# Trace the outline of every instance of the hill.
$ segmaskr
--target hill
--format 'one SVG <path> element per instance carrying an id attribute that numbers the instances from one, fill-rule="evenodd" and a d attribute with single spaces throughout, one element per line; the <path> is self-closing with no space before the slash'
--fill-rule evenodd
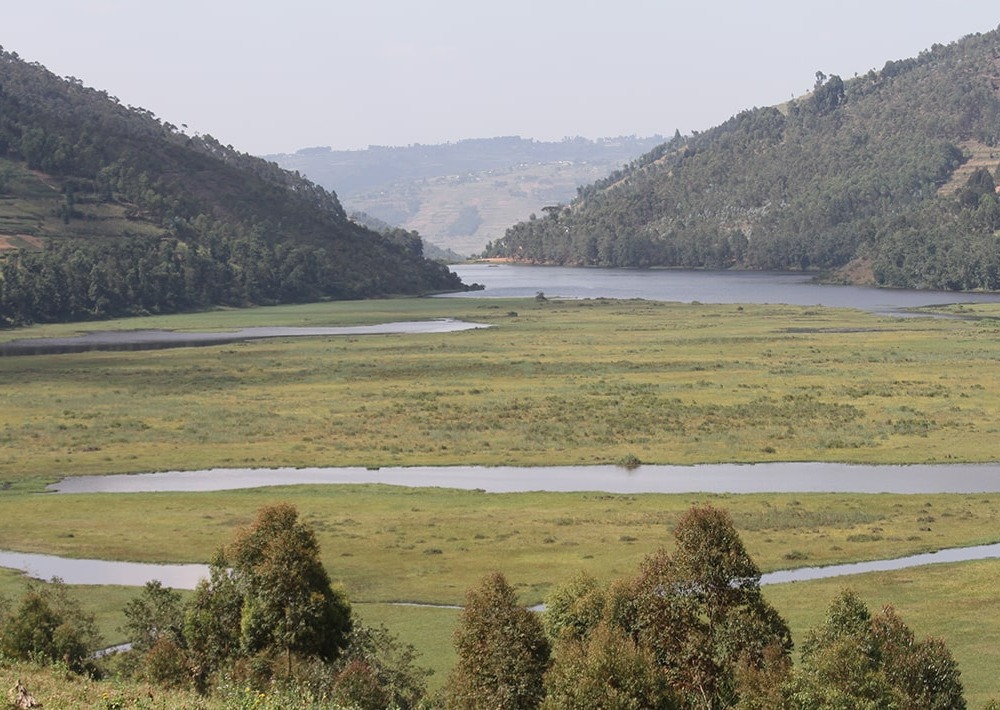
<path id="1" fill-rule="evenodd" d="M 265 156 L 285 168 L 298 171 L 330 189 L 335 189 L 349 212 L 359 211 L 409 231 L 417 231 L 429 242 L 464 255 L 481 252 L 487 242 L 502 235 L 508 226 L 547 206 L 572 199 L 581 185 L 591 184 L 663 142 L 663 136 L 640 138 L 630 136 L 592 140 L 576 137 L 550 143 L 510 136 L 463 140 L 447 144 L 398 147 L 372 146 L 362 151 L 335 151 L 329 148 L 307 148 L 292 154 Z"/>
<path id="2" fill-rule="evenodd" d="M 74 78 L 61 78 L 0 48 L 0 246 L 6 251 L 0 266 L 0 323 L 82 319 L 143 312 L 166 312 L 219 305 L 244 305 L 461 289 L 460 281 L 444 267 L 423 258 L 420 240 L 388 238 L 349 220 L 335 194 L 270 162 L 235 151 L 211 136 L 191 136 L 142 109 L 123 105 L 105 92 L 87 88 Z"/>
<path id="3" fill-rule="evenodd" d="M 582 191 L 572 203 L 548 210 L 544 218 L 520 222 L 487 247 L 485 255 L 537 263 L 615 266 L 838 270 L 842 277 L 886 286 L 957 289 L 1000 289 L 1000 206 L 995 192 L 1000 151 L 1000 32 L 970 35 L 947 46 L 938 44 L 914 58 L 887 62 L 882 68 L 848 80 L 818 72 L 814 92 L 784 105 L 746 110 L 718 127 L 687 137 L 678 136 Z"/>

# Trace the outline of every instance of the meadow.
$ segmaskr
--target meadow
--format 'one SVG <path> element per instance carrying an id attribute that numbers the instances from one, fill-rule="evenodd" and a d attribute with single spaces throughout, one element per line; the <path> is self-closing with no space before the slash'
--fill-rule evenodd
<path id="1" fill-rule="evenodd" d="M 402 299 L 215 312 L 87 324 L 51 325 L 0 333 L 0 341 L 101 329 L 223 330 L 254 325 L 342 325 L 449 317 L 489 324 L 488 329 L 446 334 L 280 339 L 200 348 L 0 358 L 0 548 L 84 557 L 150 561 L 207 561 L 262 504 L 290 501 L 317 531 L 324 562 L 367 621 L 382 622 L 421 649 L 438 685 L 451 662 L 452 609 L 390 606 L 387 602 L 457 604 L 480 576 L 499 566 L 529 605 L 581 569 L 605 581 L 633 573 L 642 557 L 669 541 L 674 520 L 694 502 L 729 509 L 748 548 L 763 570 L 881 558 L 1000 540 L 1000 496 L 801 494 L 711 495 L 508 494 L 387 486 L 306 486 L 192 494 L 52 495 L 42 486 L 65 475 L 242 466 L 663 463 L 794 461 L 909 463 L 1000 460 L 997 315 L 989 306 L 957 310 L 948 318 L 892 318 L 827 308 L 605 301 Z M 766 592 L 800 637 L 845 583 L 857 589 L 874 609 L 892 601 L 917 634 L 943 636 L 961 662 L 971 701 L 999 695 L 991 670 L 1000 656 L 986 641 L 998 632 L 992 583 L 1000 563 L 981 562 L 771 587 Z M 135 590 L 79 588 L 111 642 L 119 639 L 120 608 Z M 22 581 L 0 573 L 0 596 L 15 597 Z"/>

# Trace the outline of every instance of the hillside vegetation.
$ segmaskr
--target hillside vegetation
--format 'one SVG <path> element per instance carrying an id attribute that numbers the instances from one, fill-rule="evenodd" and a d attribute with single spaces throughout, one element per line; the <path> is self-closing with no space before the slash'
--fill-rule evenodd
<path id="1" fill-rule="evenodd" d="M 1000 210 L 995 187 L 1000 151 L 1000 31 L 967 37 L 947 46 L 935 45 L 915 58 L 888 62 L 882 68 L 848 80 L 818 72 L 814 92 L 786 105 L 745 110 L 718 127 L 686 138 L 678 135 L 625 168 L 588 187 L 569 205 L 547 211 L 546 217 L 518 223 L 487 247 L 486 255 L 529 262 L 580 265 L 829 270 L 852 266 L 848 273 L 884 286 L 957 289 L 1000 289 Z"/>
<path id="2" fill-rule="evenodd" d="M 389 239 L 349 220 L 335 194 L 273 164 L 238 152 L 210 136 L 190 136 L 142 109 L 122 105 L 117 99 L 0 49 L 0 245 L 6 253 L 0 264 L 0 324 L 91 318 L 141 312 L 168 312 L 219 305 L 243 305 L 460 289 L 460 281 L 445 268 L 424 259 L 419 238 Z"/>

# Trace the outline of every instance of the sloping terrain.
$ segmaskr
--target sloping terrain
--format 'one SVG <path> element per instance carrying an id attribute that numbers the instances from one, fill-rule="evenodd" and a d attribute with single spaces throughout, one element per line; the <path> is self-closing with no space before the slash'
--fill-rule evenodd
<path id="1" fill-rule="evenodd" d="M 487 247 L 486 255 L 538 263 L 593 265 L 826 270 L 849 268 L 844 274 L 869 273 L 876 283 L 888 286 L 957 289 L 1000 289 L 1000 206 L 996 191 L 1000 136 L 1000 31 L 969 36 L 949 45 L 935 45 L 915 58 L 893 61 L 851 80 L 818 74 L 813 93 L 785 105 L 746 110 L 718 127 L 665 143 L 624 168 L 582 190 L 575 200 L 541 219 L 522 221 Z"/>
<path id="2" fill-rule="evenodd" d="M 423 258 L 420 240 L 387 238 L 349 220 L 336 195 L 272 163 L 240 153 L 210 136 L 189 136 L 142 109 L 124 106 L 116 99 L 0 49 L 0 244 L 7 252 L 0 264 L 0 324 L 91 318 L 142 312 L 167 312 L 220 305 L 242 305 L 461 289 L 460 281 L 444 267 Z"/>
<path id="3" fill-rule="evenodd" d="M 325 148 L 309 148 L 290 154 L 268 156 L 286 169 L 296 170 L 328 188 L 336 190 L 349 212 L 362 212 L 406 230 L 417 231 L 429 242 L 465 255 L 481 252 L 488 241 L 502 236 L 507 227 L 549 206 L 571 200 L 579 187 L 598 180 L 662 142 L 662 136 L 639 138 L 629 136 L 592 141 L 581 138 L 544 142 L 512 137 L 464 140 L 449 144 L 396 147 L 375 146 L 363 151 L 335 151 Z"/>

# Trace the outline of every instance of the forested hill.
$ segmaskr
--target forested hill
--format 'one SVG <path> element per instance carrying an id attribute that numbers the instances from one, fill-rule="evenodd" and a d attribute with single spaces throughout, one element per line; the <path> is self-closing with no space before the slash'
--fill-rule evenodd
<path id="1" fill-rule="evenodd" d="M 584 265 L 830 270 L 845 267 L 841 274 L 864 274 L 879 285 L 947 289 L 1000 289 L 1000 206 L 995 188 L 1000 160 L 1000 36 L 1000 30 L 933 47 L 912 59 L 897 60 L 849 80 L 817 73 L 815 91 L 786 105 L 746 110 L 718 127 L 687 137 L 678 136 L 600 182 L 581 190 L 571 205 L 546 208 L 544 216 L 517 224 L 487 247 L 486 255 L 530 262 Z"/>
<path id="2" fill-rule="evenodd" d="M 0 255 L 0 325 L 150 312 L 167 312 L 220 305 L 243 305 L 420 293 L 462 288 L 460 281 L 446 268 L 423 258 L 421 241 L 409 234 L 394 240 L 349 221 L 335 194 L 273 164 L 238 152 L 210 136 L 190 136 L 142 109 L 125 106 L 108 93 L 84 87 L 77 79 L 59 77 L 0 48 Z"/>

